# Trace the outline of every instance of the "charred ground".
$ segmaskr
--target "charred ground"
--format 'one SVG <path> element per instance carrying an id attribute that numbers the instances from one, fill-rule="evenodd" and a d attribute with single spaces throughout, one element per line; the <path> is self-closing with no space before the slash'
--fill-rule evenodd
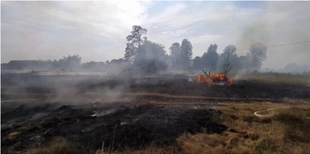
<path id="1" fill-rule="evenodd" d="M 222 103 L 241 102 L 261 102 L 268 101 L 281 103 L 285 98 L 310 100 L 310 87 L 306 85 L 294 84 L 284 84 L 253 81 L 237 81 L 231 86 L 212 86 L 193 82 L 193 77 L 183 76 L 170 76 L 135 78 L 112 77 L 106 78 L 95 76 L 48 76 L 26 75 L 2 75 L 1 104 L 1 129 L 2 153 L 24 152 L 32 148 L 37 148 L 48 143 L 54 136 L 62 136 L 74 144 L 74 149 L 85 154 L 103 147 L 111 150 L 128 148 L 139 149 L 152 144 L 159 146 L 165 146 L 174 144 L 177 137 L 185 133 L 221 133 L 228 128 L 218 120 L 222 112 L 209 107 L 218 106 Z"/>

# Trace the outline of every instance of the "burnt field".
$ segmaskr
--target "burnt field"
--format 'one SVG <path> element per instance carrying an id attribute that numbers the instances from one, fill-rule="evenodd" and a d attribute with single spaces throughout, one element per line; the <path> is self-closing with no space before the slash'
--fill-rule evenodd
<path id="1" fill-rule="evenodd" d="M 175 145 L 178 137 L 184 133 L 197 134 L 195 133 L 221 134 L 230 128 L 218 119 L 224 112 L 213 107 L 220 107 L 225 104 L 240 103 L 271 102 L 281 104 L 286 99 L 310 100 L 310 86 L 298 84 L 285 84 L 240 80 L 231 85 L 227 86 L 200 84 L 193 82 L 195 77 L 183 76 L 163 76 L 138 78 L 90 76 L 80 75 L 55 76 L 23 75 L 16 75 L 8 74 L 2 75 L 1 98 L 1 153 L 29 153 L 29 149 L 37 149 L 43 147 L 56 137 L 61 137 L 70 142 L 71 153 L 94 153 L 99 149 L 110 150 L 123 150 L 127 148 L 136 149 L 142 149 L 150 145 L 161 147 Z"/>

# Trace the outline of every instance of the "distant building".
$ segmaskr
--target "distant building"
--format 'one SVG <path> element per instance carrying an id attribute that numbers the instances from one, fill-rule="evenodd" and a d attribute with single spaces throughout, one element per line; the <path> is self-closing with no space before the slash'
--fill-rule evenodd
<path id="1" fill-rule="evenodd" d="M 8 70 L 9 66 L 8 63 L 2 63 L 1 66 L 1 70 Z"/>
<path id="2" fill-rule="evenodd" d="M 33 60 L 12 60 L 8 63 L 5 63 L 1 64 L 1 69 L 6 70 L 32 70 L 39 69 L 43 66 L 44 66 L 45 63 L 43 61 Z"/>

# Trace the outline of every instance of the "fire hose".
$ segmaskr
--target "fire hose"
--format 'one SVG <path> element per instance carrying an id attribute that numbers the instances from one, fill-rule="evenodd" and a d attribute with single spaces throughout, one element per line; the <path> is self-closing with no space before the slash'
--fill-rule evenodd
<path id="1" fill-rule="evenodd" d="M 263 115 L 259 113 L 264 112 L 268 111 L 266 112 L 280 109 L 286 109 L 291 107 L 281 107 L 279 108 L 272 108 L 265 110 L 258 111 L 254 112 L 254 115 L 258 117 L 266 117 L 271 116 L 271 114 Z"/>

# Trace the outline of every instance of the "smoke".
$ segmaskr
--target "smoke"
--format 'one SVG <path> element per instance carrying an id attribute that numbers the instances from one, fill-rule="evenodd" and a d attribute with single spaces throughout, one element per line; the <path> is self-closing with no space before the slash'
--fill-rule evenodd
<path id="1" fill-rule="evenodd" d="M 296 63 L 302 65 L 306 65 L 310 64 L 309 60 L 305 57 L 310 57 L 309 47 L 310 49 L 310 43 L 301 43 L 293 45 L 289 45 L 289 43 L 310 41 L 310 30 L 306 27 L 310 27 L 310 20 L 304 20 L 306 19 L 310 19 L 310 12 L 309 8 L 310 4 L 309 2 L 268 2 L 268 6 L 266 11 L 262 13 L 259 18 L 256 18 L 256 21 L 249 25 L 244 28 L 241 32 L 241 36 L 236 44 L 238 48 L 238 54 L 243 55 L 247 52 L 250 45 L 257 42 L 261 42 L 268 47 L 267 55 L 267 59 L 264 63 L 264 67 L 277 69 L 281 69 L 289 63 Z M 282 60 L 278 60 L 280 56 Z"/>
<path id="2" fill-rule="evenodd" d="M 135 98 L 133 97 L 124 96 L 127 92 L 129 84 L 129 80 L 115 79 L 115 77 L 104 76 L 100 75 L 32 75 L 10 74 L 2 74 L 2 92 L 3 96 L 8 96 L 3 98 L 9 100 L 32 99 L 36 99 L 40 101 L 52 103 L 75 104 L 100 103 L 123 102 L 130 102 Z"/>
<path id="3" fill-rule="evenodd" d="M 97 103 L 105 103 L 118 102 L 129 101 L 132 99 L 124 96 L 123 94 L 126 92 L 126 88 L 128 88 L 124 85 L 120 85 L 116 87 L 108 87 L 108 86 L 95 89 L 90 89 L 86 91 L 82 91 L 74 86 L 67 87 L 59 86 L 53 87 L 58 90 L 56 90 L 56 96 L 53 97 L 48 99 L 48 101 L 53 102 L 66 102 L 70 104 L 76 104 Z"/>
<path id="4" fill-rule="evenodd" d="M 258 21 L 245 28 L 243 33 L 242 34 L 240 39 L 237 43 L 237 46 L 241 47 L 245 47 L 249 48 L 251 45 L 252 44 L 257 42 L 261 42 L 268 45 L 270 40 L 270 31 L 268 28 L 268 24 L 266 21 L 260 20 L 262 21 Z M 249 51 L 246 49 L 241 49 L 241 51 L 239 49 L 239 54 L 241 53 L 241 55 L 245 55 L 246 51 L 247 52 Z"/>

